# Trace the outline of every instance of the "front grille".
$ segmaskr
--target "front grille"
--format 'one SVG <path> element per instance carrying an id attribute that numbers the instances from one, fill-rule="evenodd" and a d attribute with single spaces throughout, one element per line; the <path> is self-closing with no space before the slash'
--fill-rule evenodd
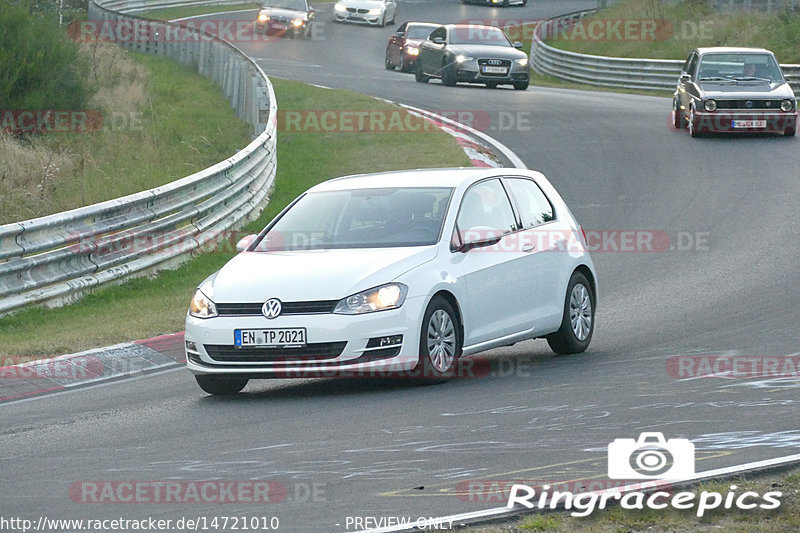
<path id="1" fill-rule="evenodd" d="M 322 301 L 313 301 L 281 302 L 281 315 L 318 314 L 331 313 L 339 300 L 324 300 Z M 220 303 L 216 304 L 218 314 L 221 316 L 253 316 L 262 315 L 262 310 L 263 302 L 258 303 Z"/>
<path id="2" fill-rule="evenodd" d="M 503 77 L 507 76 L 507 72 L 511 69 L 511 61 L 506 59 L 479 59 L 478 62 L 480 74 L 483 76 L 489 77 L 494 76 Z M 483 67 L 504 67 L 507 71 L 504 73 L 489 73 L 483 71 Z"/>
<path id="3" fill-rule="evenodd" d="M 241 348 L 230 345 L 204 345 L 207 353 L 213 360 L 223 362 L 249 362 L 253 363 L 264 362 L 281 362 L 312 361 L 330 359 L 334 359 L 341 355 L 347 343 L 343 342 L 332 342 L 328 343 L 312 343 L 303 347 Z"/>
<path id="4" fill-rule="evenodd" d="M 369 9 L 361 8 L 356 8 L 346 7 L 347 11 L 351 13 L 356 13 L 364 14 L 369 12 Z"/>
<path id="5" fill-rule="evenodd" d="M 750 100 L 746 99 L 738 100 L 718 100 L 717 103 L 718 109 L 742 109 L 746 110 L 751 109 L 764 109 L 780 111 L 781 100 L 755 99 Z M 750 103 L 750 107 L 747 106 L 748 102 Z"/>

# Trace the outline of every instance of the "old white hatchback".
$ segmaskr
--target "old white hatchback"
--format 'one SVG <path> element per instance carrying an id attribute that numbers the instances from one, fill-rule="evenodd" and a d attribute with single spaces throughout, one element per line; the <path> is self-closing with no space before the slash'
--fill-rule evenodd
<path id="1" fill-rule="evenodd" d="M 461 168 L 400 171 L 338 178 L 314 186 L 284 209 L 260 234 L 246 237 L 237 245 L 242 252 L 202 283 L 190 303 L 185 334 L 187 365 L 204 391 L 213 394 L 232 394 L 242 390 L 250 378 L 403 374 L 424 380 L 443 381 L 451 375 L 459 357 L 543 336 L 556 353 L 584 352 L 592 338 L 597 291 L 596 274 L 581 229 L 557 192 L 542 174 L 530 170 Z"/>

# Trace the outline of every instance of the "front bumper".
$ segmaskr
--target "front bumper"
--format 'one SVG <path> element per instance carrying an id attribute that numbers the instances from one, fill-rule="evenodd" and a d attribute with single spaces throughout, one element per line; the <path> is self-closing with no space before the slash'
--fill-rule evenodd
<path id="1" fill-rule="evenodd" d="M 529 82 L 530 78 L 530 71 L 527 65 L 512 64 L 505 73 L 486 73 L 482 72 L 482 67 L 478 65 L 478 62 L 474 60 L 459 64 L 456 64 L 456 79 L 460 82 L 482 83 L 493 82 L 499 84 L 504 84 Z"/>
<path id="2" fill-rule="evenodd" d="M 338 22 L 349 22 L 373 25 L 380 25 L 384 14 L 375 15 L 371 15 L 364 13 L 356 13 L 344 12 L 346 13 L 335 12 L 335 20 Z"/>
<path id="3" fill-rule="evenodd" d="M 796 129 L 797 121 L 797 112 L 763 112 L 718 110 L 713 112 L 695 111 L 693 128 L 699 132 L 732 133 L 751 133 L 755 132 L 774 133 L 782 133 L 788 130 Z M 734 127 L 733 121 L 763 121 L 765 127 Z"/>
<path id="4" fill-rule="evenodd" d="M 271 34 L 287 33 L 291 32 L 298 33 L 305 30 L 308 22 L 304 22 L 301 26 L 296 26 L 290 21 L 270 20 L 266 22 L 257 21 L 255 24 L 255 29 L 256 33 Z"/>
<path id="5" fill-rule="evenodd" d="M 185 336 L 186 346 L 193 345 L 193 349 L 186 348 L 187 368 L 195 374 L 234 375 L 251 378 L 343 377 L 382 375 L 410 371 L 416 367 L 419 355 L 419 329 L 424 310 L 424 297 L 408 298 L 400 309 L 357 315 L 318 314 L 282 316 L 269 320 L 261 316 L 226 316 L 204 319 L 187 316 Z M 269 328 L 307 328 L 307 347 L 298 349 L 264 348 L 235 348 L 234 343 L 234 329 L 264 329 Z M 388 348 L 366 349 L 370 339 L 402 335 L 402 343 Z"/>

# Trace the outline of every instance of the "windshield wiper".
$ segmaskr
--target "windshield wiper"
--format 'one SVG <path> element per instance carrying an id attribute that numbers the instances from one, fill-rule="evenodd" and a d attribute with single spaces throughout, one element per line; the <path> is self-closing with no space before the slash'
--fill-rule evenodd
<path id="1" fill-rule="evenodd" d="M 712 76 L 714 77 L 702 77 L 697 80 L 699 81 L 734 81 L 729 78 L 722 77 L 716 76 Z"/>
<path id="2" fill-rule="evenodd" d="M 744 76 L 740 77 L 733 77 L 734 80 L 739 81 L 755 81 L 772 82 L 772 80 L 768 78 L 757 77 L 747 76 Z"/>

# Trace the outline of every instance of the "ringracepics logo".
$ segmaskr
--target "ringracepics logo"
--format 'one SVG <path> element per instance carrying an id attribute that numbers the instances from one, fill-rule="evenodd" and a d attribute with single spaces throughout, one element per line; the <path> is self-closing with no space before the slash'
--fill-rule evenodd
<path id="1" fill-rule="evenodd" d="M 694 446 L 688 439 L 672 439 L 665 441 L 662 433 L 655 432 L 649 433 L 645 432 L 640 435 L 638 440 L 630 439 L 617 439 L 608 445 L 608 474 L 610 479 L 686 479 L 694 475 Z"/>
<path id="2" fill-rule="evenodd" d="M 701 517 L 707 512 L 717 509 L 752 509 L 773 510 L 780 507 L 783 493 L 779 491 L 769 491 L 762 494 L 752 491 L 738 492 L 738 485 L 730 485 L 726 494 L 703 490 L 698 494 L 691 491 L 674 492 L 668 480 L 684 481 L 694 477 L 694 445 L 687 439 L 664 439 L 663 433 L 645 432 L 636 439 L 617 439 L 608 445 L 608 474 L 610 479 L 631 479 L 644 481 L 619 487 L 577 493 L 555 490 L 549 485 L 537 487 L 521 484 L 512 485 L 506 508 L 511 509 L 518 505 L 528 508 L 551 509 L 563 508 L 572 511 L 571 516 L 586 517 L 597 509 L 605 509 L 610 502 L 618 502 L 623 509 L 648 509 L 660 510 L 669 507 L 680 510 L 695 509 L 696 516 Z"/>

